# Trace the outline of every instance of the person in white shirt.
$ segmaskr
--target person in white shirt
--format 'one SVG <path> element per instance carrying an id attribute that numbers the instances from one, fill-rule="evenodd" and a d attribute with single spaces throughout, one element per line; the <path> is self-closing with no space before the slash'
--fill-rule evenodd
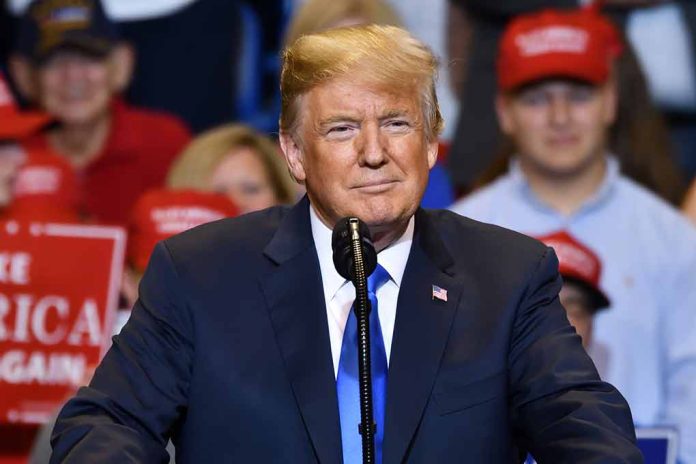
<path id="1" fill-rule="evenodd" d="M 696 385 L 696 229 L 672 207 L 622 174 L 618 160 L 607 151 L 607 137 L 616 115 L 617 88 L 611 67 L 621 47 L 613 26 L 592 10 L 566 12 L 548 11 L 520 17 L 507 28 L 498 57 L 499 89 L 496 106 L 501 127 L 517 149 L 504 175 L 452 206 L 454 211 L 468 217 L 516 230 L 537 237 L 563 228 L 596 252 L 605 267 L 600 283 L 612 302 L 611 309 L 596 316 L 591 354 L 603 378 L 615 384 L 629 402 L 637 426 L 676 425 L 681 437 L 680 460 L 696 463 Z"/>

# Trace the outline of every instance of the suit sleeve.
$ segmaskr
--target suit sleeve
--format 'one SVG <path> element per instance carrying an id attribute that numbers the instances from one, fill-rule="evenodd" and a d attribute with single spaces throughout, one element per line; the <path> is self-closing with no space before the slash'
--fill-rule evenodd
<path id="1" fill-rule="evenodd" d="M 542 257 L 528 284 L 517 310 L 508 362 L 510 378 L 511 409 L 513 413 L 513 425 L 520 446 L 530 452 L 538 462 L 611 463 L 642 463 L 642 456 L 635 444 L 635 434 L 629 407 L 622 395 L 611 384 L 601 381 L 592 362 L 583 349 L 580 338 L 569 324 L 558 298 L 558 294 L 562 283 L 558 270 L 558 263 L 554 252 L 549 248 Z"/>
<path id="2" fill-rule="evenodd" d="M 170 461 L 165 446 L 174 424 L 186 409 L 193 349 L 191 320 L 174 264 L 164 243 L 159 243 L 154 251 L 150 263 L 140 285 L 140 296 L 127 323 L 119 335 L 115 336 L 112 346 L 97 369 L 89 386 L 83 388 L 65 405 L 58 418 L 51 439 L 53 451 L 50 463 L 78 463 L 97 462 L 101 464 L 153 463 Z"/>

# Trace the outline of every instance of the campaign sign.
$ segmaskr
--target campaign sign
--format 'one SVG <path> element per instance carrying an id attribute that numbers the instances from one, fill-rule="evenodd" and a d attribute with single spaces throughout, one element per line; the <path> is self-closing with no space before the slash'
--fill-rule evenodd
<path id="1" fill-rule="evenodd" d="M 0 423 L 40 423 L 46 421 L 77 387 L 84 384 L 109 345 L 116 310 L 125 246 L 125 232 L 117 227 L 9 222 L 0 223 Z"/>

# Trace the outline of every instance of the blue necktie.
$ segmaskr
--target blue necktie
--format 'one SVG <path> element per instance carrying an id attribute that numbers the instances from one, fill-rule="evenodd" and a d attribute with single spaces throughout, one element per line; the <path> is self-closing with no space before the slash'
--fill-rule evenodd
<path id="1" fill-rule="evenodd" d="M 348 464 L 362 464 L 362 439 L 358 431 L 360 420 L 360 409 L 357 334 L 357 321 L 353 308 L 351 308 L 344 333 L 337 377 L 337 390 L 340 417 L 343 453 L 343 463 Z M 375 456 L 377 464 L 382 463 L 382 445 L 384 436 L 387 375 L 387 361 L 379 318 L 376 292 L 390 277 L 386 270 L 378 264 L 376 269 L 367 279 L 368 296 L 372 309 L 369 316 L 370 326 L 371 363 L 374 420 L 377 425 L 375 436 Z"/>

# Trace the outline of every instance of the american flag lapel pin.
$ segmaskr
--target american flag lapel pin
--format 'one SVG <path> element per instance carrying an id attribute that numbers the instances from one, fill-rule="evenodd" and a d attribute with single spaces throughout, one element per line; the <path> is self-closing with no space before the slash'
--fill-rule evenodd
<path id="1" fill-rule="evenodd" d="M 432 300 L 436 299 L 445 302 L 447 302 L 447 290 L 436 285 L 432 285 Z"/>

